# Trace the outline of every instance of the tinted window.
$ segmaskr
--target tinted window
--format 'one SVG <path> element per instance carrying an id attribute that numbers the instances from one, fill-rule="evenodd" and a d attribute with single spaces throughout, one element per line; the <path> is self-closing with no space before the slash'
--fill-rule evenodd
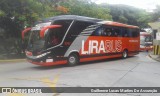
<path id="1" fill-rule="evenodd" d="M 121 28 L 121 36 L 124 37 L 128 37 L 128 35 L 127 28 Z"/>
<path id="2" fill-rule="evenodd" d="M 97 28 L 93 34 L 95 36 L 102 36 L 115 37 L 123 35 L 122 34 L 121 28 L 117 27 L 107 26 L 103 26 L 98 28 Z"/>
<path id="3" fill-rule="evenodd" d="M 45 39 L 46 39 L 47 42 L 45 43 L 49 46 L 52 46 L 60 44 L 62 41 L 66 32 L 72 21 L 70 20 L 57 20 L 55 21 L 54 21 L 52 25 L 62 25 L 62 27 L 58 28 L 49 29 L 49 30 Z"/>
<path id="4" fill-rule="evenodd" d="M 104 25 L 104 26 L 97 28 L 93 34 L 91 35 L 96 36 L 100 36 L 115 37 L 138 37 L 139 35 L 139 30 L 134 28 L 128 28 L 122 27 L 108 26 Z"/>
<path id="5" fill-rule="evenodd" d="M 122 30 L 123 32 L 122 28 L 118 27 L 113 27 L 112 29 L 112 33 L 114 37 L 121 37 L 122 35 Z"/>
<path id="6" fill-rule="evenodd" d="M 140 32 L 139 31 L 138 29 L 132 28 L 128 28 L 127 33 L 128 33 L 128 37 L 138 37 Z"/>
<path id="7" fill-rule="evenodd" d="M 53 24 L 54 25 L 62 25 L 62 27 L 58 29 L 56 29 L 57 30 L 57 35 L 62 39 L 64 36 L 72 21 L 73 20 L 56 20 L 58 21 L 54 21 Z M 51 29 L 50 31 L 51 31 L 50 33 L 52 34 L 53 33 L 55 32 L 51 32 L 55 30 L 55 29 Z"/>
<path id="8" fill-rule="evenodd" d="M 152 36 L 146 36 L 145 41 L 146 42 L 152 42 L 153 40 Z"/>
<path id="9" fill-rule="evenodd" d="M 104 30 L 104 29 L 105 28 L 99 27 L 93 32 L 92 36 L 101 36 Z"/>
<path id="10" fill-rule="evenodd" d="M 102 35 L 105 36 L 112 36 L 113 35 L 112 32 L 112 28 L 110 27 L 105 27 L 103 32 Z"/>
<path id="11" fill-rule="evenodd" d="M 81 21 L 75 21 L 71 27 L 71 28 L 68 33 L 66 38 L 69 39 L 74 39 L 76 37 L 88 27 L 88 26 L 93 25 L 93 23 Z M 82 35 L 88 35 L 88 31 L 84 31 L 87 32 Z"/>

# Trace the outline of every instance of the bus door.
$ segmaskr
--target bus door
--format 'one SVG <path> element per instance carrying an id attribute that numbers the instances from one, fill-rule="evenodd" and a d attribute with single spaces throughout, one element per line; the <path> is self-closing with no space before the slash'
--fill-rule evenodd
<path id="1" fill-rule="evenodd" d="M 134 52 L 139 50 L 140 41 L 139 38 L 139 29 L 135 28 L 128 28 L 127 32 L 128 32 L 129 41 L 128 45 L 129 44 L 128 48 L 130 48 L 130 51 Z"/>

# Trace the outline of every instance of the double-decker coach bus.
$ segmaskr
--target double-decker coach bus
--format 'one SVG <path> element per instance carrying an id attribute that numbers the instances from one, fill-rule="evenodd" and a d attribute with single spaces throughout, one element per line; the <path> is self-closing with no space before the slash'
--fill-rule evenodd
<path id="1" fill-rule="evenodd" d="M 62 15 L 60 16 L 56 16 L 36 25 L 33 28 L 24 30 L 22 34 L 23 34 L 24 37 L 24 32 L 31 31 L 28 46 L 26 50 L 26 54 L 28 61 L 34 64 L 45 66 L 63 64 L 67 64 L 71 66 L 78 64 L 80 62 L 90 61 L 117 57 L 127 58 L 128 56 L 132 56 L 138 54 L 139 52 L 140 39 L 139 36 L 139 28 L 136 26 L 128 25 L 116 22 L 108 21 L 106 21 L 99 19 L 87 17 L 72 15 Z"/>
<path id="2" fill-rule="evenodd" d="M 148 51 L 153 49 L 153 42 L 152 44 L 153 40 L 152 35 L 150 33 L 144 32 L 140 32 L 140 51 Z"/>

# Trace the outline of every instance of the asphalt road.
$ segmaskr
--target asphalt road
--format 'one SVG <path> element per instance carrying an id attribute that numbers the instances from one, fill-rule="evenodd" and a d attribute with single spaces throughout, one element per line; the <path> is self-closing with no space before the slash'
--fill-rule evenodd
<path id="1" fill-rule="evenodd" d="M 10 63 L 0 63 L 0 86 L 3 87 L 160 87 L 160 62 L 155 61 L 148 57 L 148 53 L 146 52 L 141 52 L 140 54 L 126 59 L 119 59 L 121 58 L 105 60 L 93 62 L 87 62 L 74 67 L 59 66 L 45 67 L 34 65 L 27 62 L 22 62 L 14 63 L 16 62 Z M 57 94 L 59 93 L 47 94 L 41 94 L 37 95 L 33 94 L 17 94 L 11 95 L 13 94 L 0 94 L 0 96 L 2 95 L 7 96 L 31 96 L 29 95 L 38 96 L 91 96 L 124 96 L 155 96 L 159 96 L 160 94 L 156 94 L 136 93 L 119 94 L 113 93 L 109 94 L 109 93 L 102 94 L 98 93 L 89 94 L 85 93 L 77 94 L 73 93 L 71 94 L 67 93 L 63 93 Z"/>

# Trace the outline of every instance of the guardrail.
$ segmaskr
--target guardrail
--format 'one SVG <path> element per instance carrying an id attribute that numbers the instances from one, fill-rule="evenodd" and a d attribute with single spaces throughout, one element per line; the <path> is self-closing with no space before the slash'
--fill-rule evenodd
<path id="1" fill-rule="evenodd" d="M 153 51 L 154 55 L 160 55 L 160 40 L 153 40 Z"/>
<path id="2" fill-rule="evenodd" d="M 153 48 L 154 51 L 154 55 L 160 55 L 160 45 L 154 45 Z"/>

